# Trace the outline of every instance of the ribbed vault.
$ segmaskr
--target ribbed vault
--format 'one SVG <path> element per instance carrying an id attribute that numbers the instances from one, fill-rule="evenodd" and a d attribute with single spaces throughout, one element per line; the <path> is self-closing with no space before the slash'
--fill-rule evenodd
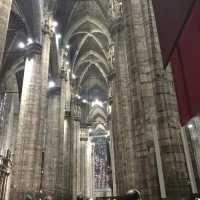
<path id="1" fill-rule="evenodd" d="M 67 21 L 63 22 L 63 46 L 70 45 L 69 60 L 71 69 L 71 73 L 75 75 L 78 81 L 76 90 L 81 97 L 85 99 L 91 104 L 96 100 L 98 100 L 101 102 L 106 102 L 108 95 L 108 82 L 107 77 L 111 69 L 108 62 L 108 55 L 109 47 L 112 43 L 111 38 L 108 27 L 108 19 L 107 21 L 108 13 L 108 7 L 109 5 L 107 0 L 103 0 L 99 1 L 96 0 L 92 1 L 77 1 L 72 5 L 70 14 L 64 13 L 69 16 Z M 106 104 L 103 104 L 101 108 L 99 106 L 87 107 L 88 108 L 82 111 L 88 113 L 87 120 L 93 122 L 106 123 Z"/>

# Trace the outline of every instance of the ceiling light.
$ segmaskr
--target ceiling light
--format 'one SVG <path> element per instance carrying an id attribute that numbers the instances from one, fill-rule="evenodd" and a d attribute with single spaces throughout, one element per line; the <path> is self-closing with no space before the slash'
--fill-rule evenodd
<path id="1" fill-rule="evenodd" d="M 49 81 L 48 85 L 49 89 L 55 87 L 55 82 L 53 81 Z"/>
<path id="2" fill-rule="evenodd" d="M 89 102 L 85 99 L 83 99 L 82 101 L 83 103 L 87 103 Z"/>
<path id="3" fill-rule="evenodd" d="M 28 38 L 27 41 L 27 45 L 29 45 L 33 44 L 33 39 L 32 38 Z"/>
<path id="4" fill-rule="evenodd" d="M 67 44 L 66 47 L 68 50 L 70 47 L 70 45 Z"/>
<path id="5" fill-rule="evenodd" d="M 66 65 L 69 65 L 69 61 L 66 61 Z"/>
<path id="6" fill-rule="evenodd" d="M 76 75 L 74 74 L 72 74 L 72 79 L 76 79 Z"/>
<path id="7" fill-rule="evenodd" d="M 24 49 L 25 48 L 25 44 L 23 42 L 19 42 L 18 45 L 18 46 L 20 49 Z"/>

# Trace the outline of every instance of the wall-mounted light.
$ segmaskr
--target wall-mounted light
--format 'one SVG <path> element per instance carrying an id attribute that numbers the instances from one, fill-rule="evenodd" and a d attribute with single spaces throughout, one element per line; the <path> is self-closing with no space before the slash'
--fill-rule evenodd
<path id="1" fill-rule="evenodd" d="M 90 127 L 88 131 L 90 133 L 93 131 Z"/>
<path id="2" fill-rule="evenodd" d="M 85 99 L 83 99 L 82 101 L 83 103 L 87 103 L 89 102 Z"/>
<path id="3" fill-rule="evenodd" d="M 190 129 L 194 128 L 194 125 L 190 123 L 191 124 L 189 124 L 186 126 Z"/>
<path id="4" fill-rule="evenodd" d="M 27 45 L 29 45 L 33 44 L 33 39 L 32 38 L 28 38 L 27 41 Z"/>
<path id="5" fill-rule="evenodd" d="M 82 99 L 81 98 L 78 94 L 74 96 L 78 99 Z"/>
<path id="6" fill-rule="evenodd" d="M 49 80 L 48 87 L 50 89 L 54 87 L 55 87 L 55 82 L 51 80 L 50 82 Z"/>
<path id="7" fill-rule="evenodd" d="M 18 48 L 23 49 L 25 48 L 25 43 L 23 42 L 19 42 L 18 44 Z"/>
<path id="8" fill-rule="evenodd" d="M 58 33 L 57 35 L 56 33 L 56 37 L 57 39 L 61 39 L 62 37 L 60 33 Z"/>

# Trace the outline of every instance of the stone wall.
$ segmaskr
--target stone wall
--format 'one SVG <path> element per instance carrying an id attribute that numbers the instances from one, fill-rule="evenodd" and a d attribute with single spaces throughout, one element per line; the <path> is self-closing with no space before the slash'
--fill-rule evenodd
<path id="1" fill-rule="evenodd" d="M 116 76 L 113 82 L 113 113 L 113 136 L 115 152 L 115 160 L 117 187 L 118 194 L 122 194 L 132 187 L 140 190 L 144 199 L 160 199 L 161 191 L 164 199 L 165 193 L 168 199 L 177 199 L 184 196 L 187 197 L 190 195 L 190 187 L 188 184 L 188 177 L 180 131 L 176 100 L 171 73 L 170 65 L 166 71 L 163 68 L 154 18 L 151 1 L 131 0 L 123 1 L 123 12 L 122 17 L 114 20 L 113 24 L 112 33 L 114 33 L 115 53 L 115 57 L 114 68 Z M 158 142 L 158 147 L 161 158 L 160 162 L 155 151 L 155 142 Z M 158 173 L 158 165 L 162 163 L 162 173 Z M 158 141 L 155 141 L 154 134 L 158 134 Z M 160 181 L 164 182 L 164 193 Z M 159 179 L 162 175 L 164 176 L 164 180 Z"/>

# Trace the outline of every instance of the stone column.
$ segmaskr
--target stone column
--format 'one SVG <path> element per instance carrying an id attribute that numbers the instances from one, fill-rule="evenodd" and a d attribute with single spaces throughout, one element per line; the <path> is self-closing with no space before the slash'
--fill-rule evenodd
<path id="1" fill-rule="evenodd" d="M 60 92 L 60 88 L 58 83 L 54 88 L 50 89 L 48 95 L 48 109 L 47 126 L 46 145 L 45 152 L 45 156 L 44 183 L 44 191 L 47 195 L 52 197 L 53 199 L 57 199 L 57 190 L 58 186 L 57 184 L 59 180 L 58 173 L 60 173 L 58 167 L 60 155 L 60 150 L 59 152 L 60 146 L 60 97 L 61 99 Z"/>
<path id="2" fill-rule="evenodd" d="M 46 147 L 45 172 L 46 170 L 45 179 L 45 189 L 49 196 L 52 196 L 53 199 L 59 200 L 63 200 L 65 197 L 67 189 L 65 183 L 65 170 L 66 172 L 64 156 L 65 144 L 64 138 L 65 134 L 64 127 L 65 109 L 65 85 L 64 87 L 65 81 L 65 76 L 61 76 L 54 79 L 55 83 L 56 83 L 55 87 L 50 89 L 49 92 L 48 116 L 48 123 L 47 132 Z"/>
<path id="3" fill-rule="evenodd" d="M 51 39 L 53 35 L 53 28 L 52 21 L 53 23 L 52 15 L 50 14 L 46 14 L 43 21 L 42 33 L 43 33 L 42 41 L 43 45 L 42 49 L 41 66 L 42 66 L 41 71 L 41 111 L 40 128 L 41 134 L 44 135 L 44 146 L 45 144 L 46 126 L 47 110 L 48 100 L 47 102 L 48 86 L 48 82 L 49 68 L 50 50 L 51 43 Z"/>
<path id="4" fill-rule="evenodd" d="M 110 113 L 108 117 L 108 121 L 110 133 L 110 145 L 109 143 L 110 150 L 111 164 L 110 168 L 111 166 L 111 173 L 110 177 L 112 182 L 111 185 L 112 183 L 112 196 L 116 196 L 116 178 L 115 163 L 115 159 L 116 155 L 115 154 L 113 140 L 114 142 L 113 134 L 114 136 L 113 127 L 111 113 Z M 112 97 L 108 98 L 110 99 L 110 103 L 111 105 L 108 106 L 111 106 L 112 105 L 112 101 Z M 111 111 L 112 113 L 112 108 Z"/>
<path id="5" fill-rule="evenodd" d="M 68 56 L 69 53 L 67 48 L 62 48 L 61 51 L 60 69 L 61 87 L 61 119 L 65 120 L 61 120 L 61 131 L 63 130 L 64 132 L 60 134 L 63 135 L 63 163 L 63 190 L 65 198 L 65 199 L 70 198 L 71 198 L 70 193 L 70 165 L 70 152 L 71 154 L 70 148 L 71 144 L 70 140 L 71 126 L 71 115 L 70 104 L 71 96 L 70 79 L 69 68 L 69 64 L 67 64 Z"/>
<path id="6" fill-rule="evenodd" d="M 94 178 L 93 175 L 94 177 L 93 168 L 93 145 L 90 140 L 88 140 L 87 153 L 87 194 L 86 196 L 90 198 L 94 197 L 93 196 L 93 182 Z"/>
<path id="7" fill-rule="evenodd" d="M 67 70 L 67 79 L 65 82 L 65 111 L 64 138 L 64 167 L 65 173 L 64 175 L 65 179 L 66 195 L 66 199 L 72 199 L 72 171 L 73 167 L 71 159 L 73 158 L 73 153 L 72 149 L 73 145 L 73 140 L 72 135 L 73 137 L 72 127 L 72 123 L 73 119 L 72 118 L 70 102 L 71 102 L 71 90 L 69 74 L 69 70 Z"/>
<path id="8" fill-rule="evenodd" d="M 85 199 L 87 196 L 87 175 L 88 177 L 87 170 L 87 150 L 88 142 L 87 144 L 88 138 L 88 134 L 87 136 L 88 129 L 84 128 L 81 129 L 80 142 L 80 191 L 81 193 L 84 197 Z"/>
<path id="9" fill-rule="evenodd" d="M 92 198 L 96 197 L 95 196 L 95 159 L 94 152 L 95 144 L 90 141 L 92 140 L 88 140 L 87 155 L 87 197 Z"/>
<path id="10" fill-rule="evenodd" d="M 0 11 L 1 15 L 0 20 L 0 72 L 2 68 L 2 63 L 4 50 L 6 41 L 6 36 L 7 34 L 9 21 L 10 15 L 11 10 L 12 0 L 0 0 Z"/>
<path id="11" fill-rule="evenodd" d="M 67 87 L 68 75 L 66 69 L 61 68 L 60 73 L 61 94 L 60 99 L 60 129 L 59 133 L 60 137 L 60 157 L 58 169 L 59 171 L 59 176 L 60 176 L 59 180 L 57 184 L 59 185 L 59 190 L 61 191 L 62 197 L 59 197 L 63 199 L 67 192 L 67 188 L 65 184 L 67 180 L 64 179 L 66 179 L 67 167 L 69 163 L 67 163 L 67 160 L 65 160 L 68 155 L 68 151 L 67 153 L 68 147 L 67 148 L 68 142 L 68 136 L 69 132 L 66 132 L 65 122 L 66 96 L 66 92 L 70 92 L 65 90 L 67 90 Z"/>
<path id="12" fill-rule="evenodd" d="M 40 130 L 39 130 L 42 137 L 43 142 L 42 146 L 42 150 L 41 155 L 42 153 L 44 157 L 41 164 L 41 171 L 40 188 L 40 192 L 42 196 L 44 193 L 44 175 L 46 175 L 42 172 L 44 169 L 46 160 L 45 149 L 47 133 L 47 122 L 48 110 L 47 112 L 48 106 L 48 102 L 47 98 L 48 92 L 48 81 L 49 69 L 50 49 L 51 43 L 51 39 L 53 35 L 53 29 L 52 20 L 53 22 L 52 16 L 50 13 L 46 13 L 43 20 L 42 29 L 42 44 L 43 44 L 42 48 L 41 67 L 41 100 L 40 107 L 41 111 L 40 120 Z"/>
<path id="13" fill-rule="evenodd" d="M 110 99 L 112 102 L 112 114 L 111 112 L 112 124 L 113 142 L 114 146 L 115 164 L 116 182 L 116 189 L 117 195 L 118 195 L 122 194 L 125 190 L 124 188 L 126 184 L 126 180 L 124 178 L 123 174 L 126 173 L 126 170 L 124 170 L 125 165 L 124 164 L 123 147 L 122 141 L 120 137 L 121 137 L 119 131 L 121 129 L 120 116 L 118 102 L 117 91 L 118 87 L 116 79 L 115 78 L 112 82 L 112 90 L 113 94 L 112 99 Z M 121 148 L 118 147 L 121 145 Z"/>
<path id="14" fill-rule="evenodd" d="M 39 131 L 40 125 L 40 117 L 41 111 L 40 107 L 41 97 L 40 99 L 41 91 L 41 56 L 42 48 L 40 44 L 34 43 L 28 47 L 27 53 L 27 57 L 25 65 L 24 77 L 22 90 L 20 111 L 19 120 L 19 124 L 17 136 L 15 155 L 13 170 L 11 192 L 10 199 L 14 199 L 23 200 L 28 193 L 34 197 L 39 191 L 41 168 L 41 159 L 42 141 L 42 137 Z"/>
<path id="15" fill-rule="evenodd" d="M 72 199 L 72 172 L 73 168 L 72 161 L 73 156 L 72 147 L 72 127 L 72 118 L 70 110 L 65 110 L 65 117 L 64 134 L 64 165 L 65 175 L 64 173 L 65 181 L 65 185 L 67 192 L 66 190 L 66 195 L 65 199 Z"/>
<path id="16" fill-rule="evenodd" d="M 73 199 L 75 200 L 78 194 L 79 196 L 80 192 L 80 104 L 79 100 L 73 97 L 72 102 L 73 121 L 73 133 L 72 131 L 73 137 L 73 158 L 72 156 L 73 162 L 73 167 L 72 171 L 73 175 L 73 184 L 72 188 L 73 192 Z"/>
<path id="17" fill-rule="evenodd" d="M 167 199 L 179 199 L 189 197 L 191 192 L 188 183 L 188 175 L 181 138 L 181 131 L 179 127 L 176 97 L 174 91 L 170 65 L 166 71 L 163 68 L 160 51 L 152 5 L 152 0 L 128 0 L 123 2 L 123 16 L 124 28 L 126 32 L 126 46 L 129 76 L 130 80 L 131 101 L 133 113 L 132 118 L 132 122 L 134 126 L 133 139 L 134 137 L 134 149 L 136 153 L 137 173 L 135 176 L 135 181 L 136 185 L 141 192 L 144 199 L 150 199 L 154 200 L 166 197 L 161 192 L 158 180 L 158 157 L 154 153 L 158 154 L 157 150 L 160 151 L 161 160 L 163 168 L 164 178 L 162 181 L 166 190 Z"/>
<path id="18" fill-rule="evenodd" d="M 112 38 L 114 43 L 113 48 L 114 48 L 114 52 L 113 67 L 115 75 L 113 82 L 113 101 L 116 102 L 112 105 L 115 106 L 117 116 L 118 114 L 119 126 L 114 134 L 116 135 L 116 141 L 118 141 L 118 146 L 116 147 L 122 149 L 121 154 L 122 158 L 116 159 L 120 162 L 123 162 L 122 166 L 121 171 L 122 176 L 119 177 L 117 184 L 121 185 L 119 189 L 120 194 L 124 193 L 131 188 L 135 187 L 134 179 L 135 167 L 135 152 L 133 149 L 133 145 L 132 134 L 133 130 L 131 118 L 132 118 L 132 109 L 130 91 L 130 83 L 128 69 L 126 46 L 126 38 L 125 31 L 123 23 L 121 16 L 118 16 L 118 18 L 114 18 L 113 25 L 111 29 Z M 124 179 L 123 184 L 121 179 Z M 114 120 L 112 124 L 116 123 Z M 114 154 L 118 156 L 118 153 Z M 123 126 L 121 125 L 123 121 Z M 113 75 L 111 74 L 112 79 Z M 121 12 L 118 13 L 121 14 Z"/>

